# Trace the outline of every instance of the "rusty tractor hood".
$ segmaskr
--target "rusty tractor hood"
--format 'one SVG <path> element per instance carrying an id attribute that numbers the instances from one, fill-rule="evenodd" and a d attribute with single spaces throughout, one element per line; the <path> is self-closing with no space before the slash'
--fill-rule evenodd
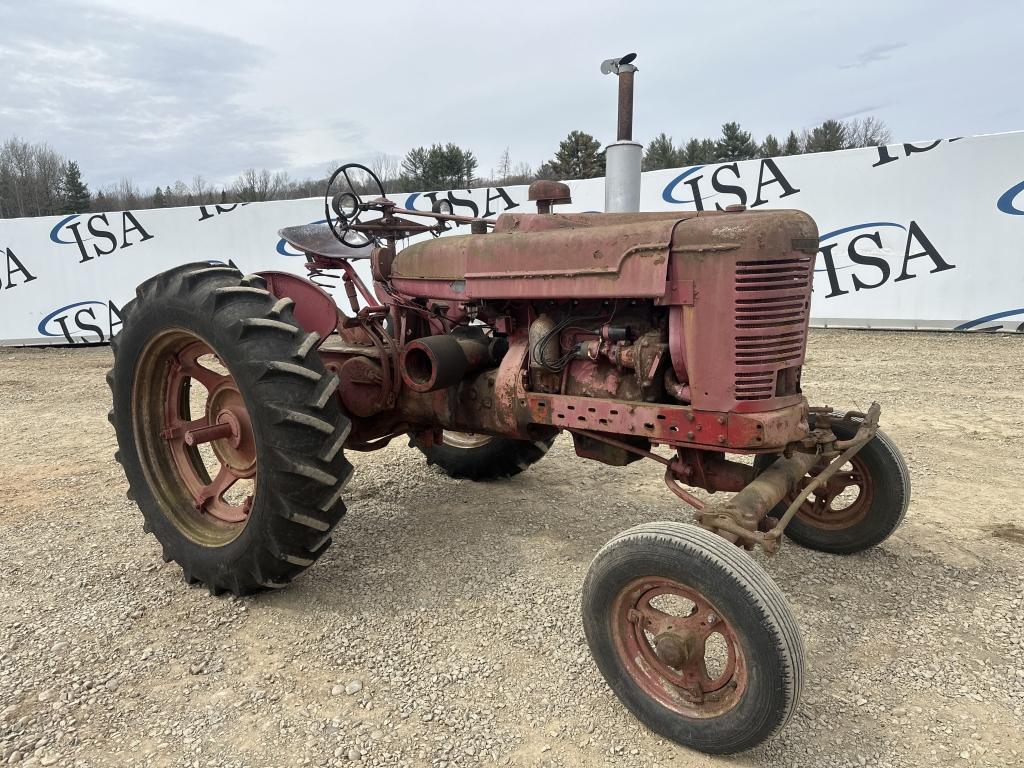
<path id="1" fill-rule="evenodd" d="M 611 214 L 504 214 L 497 219 L 494 231 L 487 234 L 451 236 L 413 244 L 397 254 L 391 269 L 391 281 L 397 290 L 408 295 L 461 300 L 509 298 L 652 298 L 665 296 L 669 257 L 674 252 L 716 252 L 774 247 L 790 250 L 792 237 L 817 237 L 815 225 L 808 215 L 790 209 L 753 212 L 706 212 Z"/>

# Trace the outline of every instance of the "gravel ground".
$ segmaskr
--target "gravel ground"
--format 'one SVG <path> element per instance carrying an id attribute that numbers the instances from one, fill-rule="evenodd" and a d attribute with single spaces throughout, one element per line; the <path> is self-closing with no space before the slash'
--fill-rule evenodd
<path id="1" fill-rule="evenodd" d="M 814 554 L 789 544 L 766 565 L 791 601 L 804 632 L 809 671 L 799 714 L 773 743 L 731 759 L 715 760 L 669 744 L 642 728 L 611 695 L 588 655 L 579 617 L 579 590 L 591 557 L 613 533 L 643 521 L 691 517 L 662 486 L 658 468 L 643 462 L 621 470 L 578 460 L 564 437 L 538 466 L 510 481 L 480 486 L 445 478 L 404 445 L 353 458 L 357 471 L 348 489 L 349 511 L 324 559 L 287 590 L 245 599 L 219 598 L 183 583 L 178 566 L 162 562 L 156 540 L 145 535 L 116 463 L 103 374 L 110 363 L 109 349 L 0 351 L 0 765 L 150 766 L 539 765 L 699 765 L 845 766 L 1024 765 L 1024 521 L 1020 501 L 1023 339 L 1003 336 L 817 331 L 811 337 L 805 388 L 816 403 L 865 408 L 874 396 L 883 404 L 883 426 L 903 448 L 912 472 L 915 494 L 905 523 L 889 541 L 871 552 L 846 558 Z"/>

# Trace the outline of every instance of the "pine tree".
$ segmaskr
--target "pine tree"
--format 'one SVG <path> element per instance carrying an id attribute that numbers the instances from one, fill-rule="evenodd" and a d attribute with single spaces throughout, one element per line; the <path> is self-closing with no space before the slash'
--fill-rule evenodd
<path id="1" fill-rule="evenodd" d="M 801 154 L 803 150 L 802 150 L 799 138 L 794 131 L 791 131 L 788 136 L 785 143 L 782 148 L 782 155 L 787 156 Z"/>
<path id="2" fill-rule="evenodd" d="M 772 134 L 768 134 L 763 141 L 758 152 L 758 156 L 762 158 L 770 158 L 780 156 L 782 152 L 779 142 Z"/>
<path id="3" fill-rule="evenodd" d="M 89 211 L 91 198 L 88 188 L 82 180 L 80 169 L 76 161 L 70 161 L 66 164 L 64 175 L 61 184 L 61 191 L 62 202 L 61 213 L 66 214 L 82 213 Z"/>
<path id="4" fill-rule="evenodd" d="M 750 133 L 742 130 L 737 122 L 728 122 L 722 125 L 722 137 L 715 143 L 715 159 L 721 161 L 731 161 L 751 159 L 757 154 L 757 145 L 753 140 Z"/>
<path id="5" fill-rule="evenodd" d="M 835 151 L 848 148 L 848 138 L 846 126 L 842 122 L 835 120 L 827 120 L 819 126 L 813 129 L 808 136 L 804 149 L 806 153 Z"/>
<path id="6" fill-rule="evenodd" d="M 674 168 L 682 165 L 682 152 L 675 147 L 670 137 L 663 133 L 651 140 L 644 153 L 642 165 L 642 170 L 647 171 Z"/>
<path id="7" fill-rule="evenodd" d="M 600 143 L 592 136 L 582 131 L 574 130 L 561 142 L 554 159 L 550 161 L 551 169 L 557 178 L 566 179 L 581 179 L 598 177 L 604 173 L 604 155 L 600 150 Z"/>
<path id="8" fill-rule="evenodd" d="M 152 197 L 152 204 L 154 208 L 162 208 L 167 206 L 167 202 L 162 189 L 158 185 Z"/>

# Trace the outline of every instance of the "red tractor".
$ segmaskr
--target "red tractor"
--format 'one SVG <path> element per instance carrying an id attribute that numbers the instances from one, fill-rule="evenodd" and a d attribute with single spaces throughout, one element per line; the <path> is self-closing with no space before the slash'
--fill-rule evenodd
<path id="1" fill-rule="evenodd" d="M 578 456 L 619 467 L 644 458 L 662 465 L 667 488 L 696 510 L 696 524 L 652 522 L 622 532 L 597 553 L 582 589 L 583 628 L 595 661 L 613 691 L 643 723 L 669 739 L 707 752 L 728 753 L 751 748 L 781 729 L 797 707 L 804 666 L 800 630 L 780 590 L 744 549 L 777 550 L 784 534 L 805 547 L 842 555 L 881 543 L 901 522 L 911 493 L 907 469 L 896 447 L 877 427 L 879 408 L 845 413 L 809 406 L 800 389 L 818 232 L 810 216 L 792 210 L 556 214 L 550 209 L 570 197 L 564 184 L 541 180 L 529 188 L 538 213 L 505 213 L 493 220 L 455 216 L 444 202 L 429 213 L 398 208 L 367 168 L 347 164 L 334 173 L 325 200 L 326 223 L 287 228 L 280 235 L 307 256 L 311 274 L 338 270 L 352 310 L 346 315 L 322 287 L 302 277 L 276 272 L 247 275 L 218 263 L 188 263 L 145 281 L 126 308 L 109 379 L 121 463 L 146 525 L 188 580 L 240 595 L 287 584 L 322 556 L 344 511 L 343 490 L 352 470 L 345 451 L 372 451 L 405 434 L 428 461 L 453 477 L 482 480 L 514 476 L 542 458 L 560 430 L 570 433 Z M 724 503 L 706 504 L 683 486 L 734 493 Z M 455 224 L 471 232 L 397 246 L 412 235 L 440 235 Z M 374 282 L 367 286 L 352 265 L 369 257 Z"/>

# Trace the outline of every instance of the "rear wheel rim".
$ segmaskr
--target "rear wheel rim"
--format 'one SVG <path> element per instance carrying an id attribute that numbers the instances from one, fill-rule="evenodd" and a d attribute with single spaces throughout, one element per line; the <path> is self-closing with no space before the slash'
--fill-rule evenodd
<path id="1" fill-rule="evenodd" d="M 711 602 L 698 591 L 675 580 L 659 577 L 641 577 L 627 584 L 615 598 L 612 608 L 612 638 L 620 661 L 630 676 L 646 695 L 678 714 L 692 718 L 717 717 L 733 709 L 740 701 L 747 687 L 747 663 L 735 630 Z M 673 601 L 681 610 L 671 609 Z"/>
<path id="2" fill-rule="evenodd" d="M 461 432 L 448 430 L 444 430 L 442 438 L 444 444 L 455 448 L 466 449 L 472 449 L 481 447 L 491 442 L 494 438 L 490 435 L 468 432 Z"/>
<path id="3" fill-rule="evenodd" d="M 154 337 L 144 348 L 135 369 L 132 403 L 136 440 L 149 485 L 166 517 L 184 536 L 203 546 L 222 546 L 237 538 L 247 523 L 255 497 L 257 466 L 255 435 L 241 391 L 208 342 L 190 331 L 174 329 Z"/>

